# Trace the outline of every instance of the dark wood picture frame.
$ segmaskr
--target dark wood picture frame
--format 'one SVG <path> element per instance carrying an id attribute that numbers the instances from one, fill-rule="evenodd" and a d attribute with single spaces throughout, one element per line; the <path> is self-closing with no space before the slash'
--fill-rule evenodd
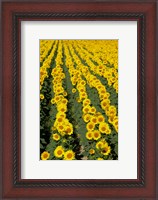
<path id="1" fill-rule="evenodd" d="M 2 1 L 2 65 L 1 69 L 2 79 L 1 85 L 2 93 L 2 135 L 1 133 L 2 164 L 1 177 L 2 193 L 1 198 L 4 199 L 12 198 L 16 199 L 45 198 L 55 199 L 57 198 L 100 199 L 100 198 L 107 199 L 158 199 L 158 192 L 156 188 L 158 188 L 157 179 L 156 146 L 156 69 L 156 20 L 157 2 L 148 0 L 130 1 L 81 1 L 77 2 L 55 1 L 27 1 L 12 1 L 10 2 Z M 118 20 L 129 21 L 134 20 L 138 22 L 138 85 L 137 89 L 138 93 L 138 178 L 135 180 L 90 180 L 67 180 L 24 180 L 20 178 L 21 167 L 20 169 L 21 160 L 20 156 L 21 132 L 21 110 L 20 106 L 21 74 L 20 54 L 21 50 L 20 29 L 20 22 L 24 20 L 37 20 L 41 21 L 58 20 L 112 20 Z"/>

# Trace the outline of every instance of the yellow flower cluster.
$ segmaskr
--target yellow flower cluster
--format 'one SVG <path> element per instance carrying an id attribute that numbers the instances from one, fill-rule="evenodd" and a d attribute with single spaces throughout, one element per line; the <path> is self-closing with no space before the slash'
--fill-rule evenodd
<path id="1" fill-rule="evenodd" d="M 82 72 L 82 75 L 86 78 L 87 84 L 91 87 L 95 87 L 98 92 L 101 104 L 102 109 L 104 110 L 106 114 L 109 118 L 108 122 L 112 124 L 115 128 L 116 131 L 118 131 L 118 123 L 117 125 L 118 119 L 116 111 L 115 114 L 111 115 L 110 115 L 108 111 L 110 106 L 110 101 L 109 96 L 111 95 L 107 92 L 105 87 L 97 77 L 91 74 L 91 73 L 87 66 L 83 65 L 80 60 L 78 56 L 75 53 L 74 49 L 70 43 L 69 42 L 69 47 L 72 53 L 72 57 L 73 57 L 76 64 L 77 64 L 77 68 Z M 108 134 L 112 133 L 111 132 L 109 125 L 107 129 L 106 127 L 107 133 Z M 115 112 L 116 110 L 115 106 L 111 106 L 115 108 Z M 87 107 L 83 109 L 88 109 L 88 107 Z"/>
<path id="2" fill-rule="evenodd" d="M 53 79 L 52 84 L 53 82 L 54 99 L 53 97 L 51 101 L 52 104 L 56 104 L 57 110 L 56 118 L 55 122 L 53 126 L 53 131 L 54 129 L 56 130 L 57 128 L 58 134 L 59 132 L 61 136 L 64 136 L 65 134 L 69 135 L 73 134 L 73 126 L 66 117 L 67 107 L 68 100 L 65 97 L 65 91 L 62 85 L 62 82 L 65 77 L 65 75 L 63 71 L 63 68 L 61 67 L 63 63 L 62 62 L 62 47 L 61 40 L 58 45 L 59 45 L 58 48 L 59 50 L 55 62 L 56 60 L 56 66 L 52 71 L 51 76 L 52 74 Z M 59 137 L 56 135 L 54 135 L 55 140 L 57 141 Z"/>
<path id="3" fill-rule="evenodd" d="M 47 69 L 51 67 L 50 66 L 52 59 L 54 56 L 54 54 L 56 50 L 58 43 L 58 41 L 55 41 L 53 48 L 49 55 L 44 61 L 41 67 L 40 68 L 40 91 L 41 89 L 43 84 L 46 77 L 48 77 Z M 50 47 L 49 47 L 51 44 L 52 45 L 51 39 L 50 41 L 49 41 L 47 41 L 47 44 L 50 42 L 50 44 L 50 45 L 48 45 L 48 46 L 48 49 L 46 45 L 45 50 L 46 52 L 46 50 L 49 51 Z M 42 44 L 41 45 L 42 47 Z"/>
<path id="4" fill-rule="evenodd" d="M 118 69 L 118 41 L 116 40 L 94 40 L 88 43 L 84 40 L 78 40 L 76 42 L 79 47 L 83 49 L 83 47 L 87 50 L 92 54 L 93 54 L 93 57 L 90 57 L 97 63 L 103 65 L 107 64 L 107 62 L 108 62 L 114 65 L 115 68 Z"/>
<path id="5" fill-rule="evenodd" d="M 105 66 L 104 63 L 107 64 L 107 62 L 103 62 L 101 58 L 100 60 L 101 55 L 97 55 L 101 53 L 99 51 L 95 57 L 96 52 L 95 54 L 93 50 L 85 50 L 85 42 L 83 41 L 77 41 L 79 42 L 72 43 L 72 44 L 76 51 L 79 55 L 86 63 L 94 73 L 99 75 L 107 79 L 108 83 L 108 84 L 110 87 L 113 83 L 113 86 L 117 93 L 118 93 L 118 78 L 117 67 L 118 63 L 114 63 L 114 66 L 116 67 L 110 68 Z M 110 58 L 109 58 L 112 62 L 112 58 L 116 61 L 117 61 L 117 53 L 118 55 L 117 48 L 117 43 L 114 39 L 114 41 L 107 41 L 106 41 L 104 46 L 103 44 L 103 48 L 106 47 L 104 50 L 107 57 L 108 57 L 109 54 L 110 56 Z M 110 49 L 108 49 L 106 44 L 108 42 L 112 45 L 110 45 Z M 99 41 L 97 45 L 95 45 L 95 47 L 96 49 L 98 45 L 100 49 L 100 44 Z M 93 63 L 95 62 L 98 64 L 97 66 Z M 93 42 L 91 42 L 91 45 L 93 45 Z M 93 52 L 93 54 L 89 52 L 89 51 Z M 113 58 L 111 56 L 113 55 Z M 88 49 L 90 49 L 89 47 Z M 92 49 L 94 49 L 93 47 Z M 114 47 L 114 51 L 113 49 Z M 107 48 L 108 50 L 107 52 Z"/>
<path id="6" fill-rule="evenodd" d="M 109 120 L 109 124 L 110 123 L 113 125 L 117 133 L 118 133 L 118 120 L 117 111 L 115 106 L 109 106 L 106 110 L 106 114 L 109 118 L 108 122 Z"/>
<path id="7" fill-rule="evenodd" d="M 79 95 L 78 102 L 83 102 L 85 98 L 86 99 L 87 99 L 86 86 L 86 82 L 82 79 L 81 75 L 82 75 L 80 70 L 74 68 L 74 64 L 72 60 L 72 57 L 71 57 L 67 46 L 65 42 L 63 45 L 64 47 L 66 59 L 66 66 L 68 69 L 70 74 L 72 85 L 76 86 L 75 92 L 77 88 L 77 91 L 78 89 Z M 88 101 L 90 101 L 89 98 Z"/>
<path id="8" fill-rule="evenodd" d="M 100 141 L 96 143 L 96 147 L 101 153 L 101 154 L 105 155 L 109 155 L 110 151 L 111 153 L 111 148 L 105 140 L 100 140 Z"/>
<path id="9" fill-rule="evenodd" d="M 68 50 L 68 45 L 64 44 L 65 53 L 66 57 L 66 67 L 67 65 L 71 76 L 71 80 L 73 85 L 76 85 L 76 87 L 79 93 L 79 100 L 82 104 L 83 108 L 82 107 L 83 115 L 83 120 L 87 123 L 86 127 L 88 132 L 86 133 L 86 137 L 88 140 L 92 140 L 96 141 L 100 139 L 102 135 L 100 134 L 110 134 L 111 132 L 111 130 L 108 124 L 108 123 L 105 122 L 105 118 L 104 117 L 101 113 L 97 112 L 95 107 L 93 106 L 91 106 L 91 101 L 88 97 L 87 93 L 86 92 L 86 81 L 84 81 L 81 77 L 81 71 L 83 76 L 84 75 L 89 71 L 84 68 L 81 69 L 82 65 L 79 60 L 75 54 L 73 54 L 73 51 L 69 45 L 70 50 L 72 53 L 72 58 Z M 103 147 L 102 151 L 101 151 L 103 155 L 108 155 L 111 151 L 111 149 L 107 142 L 106 143 Z M 92 155 L 95 154 L 95 150 L 94 149 L 90 149 L 88 153 Z M 76 65 L 76 69 L 72 66 L 74 66 L 72 59 L 73 58 L 77 66 Z M 99 128 L 99 131 L 96 126 L 97 124 Z"/>
<path id="10" fill-rule="evenodd" d="M 40 62 L 44 62 L 43 61 L 46 57 L 47 56 L 49 51 L 50 51 L 53 45 L 54 41 L 52 40 L 40 40 Z"/>
<path id="11" fill-rule="evenodd" d="M 62 146 L 57 146 L 55 150 L 54 149 L 54 153 L 55 157 L 59 158 L 63 158 L 65 160 L 74 160 L 75 158 L 75 153 L 71 150 L 67 150 L 66 152 Z"/>
<path id="12" fill-rule="evenodd" d="M 86 81 L 84 81 L 81 77 L 81 71 L 79 69 L 75 69 L 74 66 L 72 59 L 72 58 L 69 53 L 68 48 L 66 44 L 64 44 L 65 54 L 67 59 L 66 60 L 66 66 L 68 66 L 69 72 L 71 77 L 71 81 L 73 85 L 75 85 L 78 91 L 79 95 L 78 101 L 82 103 L 83 107 L 82 112 L 83 110 L 84 115 L 83 116 L 84 121 L 93 124 L 93 128 L 95 127 L 96 121 L 97 120 L 95 115 L 99 113 L 96 112 L 96 108 L 93 106 L 91 106 L 91 102 L 89 98 L 88 97 L 86 90 Z M 87 129 L 89 129 L 89 124 L 87 124 Z M 103 117 L 101 114 L 99 115 Z"/>

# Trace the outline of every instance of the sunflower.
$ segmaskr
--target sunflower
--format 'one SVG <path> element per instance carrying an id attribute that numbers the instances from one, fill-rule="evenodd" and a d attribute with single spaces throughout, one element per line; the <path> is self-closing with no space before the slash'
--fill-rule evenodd
<path id="1" fill-rule="evenodd" d="M 113 123 L 114 126 L 117 132 L 118 132 L 118 119 L 115 119 Z"/>
<path id="2" fill-rule="evenodd" d="M 106 99 L 102 101 L 101 104 L 102 109 L 105 109 L 103 110 L 107 109 L 110 103 L 110 100 L 108 99 Z"/>
<path id="3" fill-rule="evenodd" d="M 60 135 L 59 135 L 56 133 L 52 135 L 53 139 L 56 141 L 60 140 Z"/>
<path id="4" fill-rule="evenodd" d="M 84 92 L 80 94 L 80 98 L 83 99 L 87 98 L 87 96 L 86 92 Z"/>
<path id="5" fill-rule="evenodd" d="M 106 134 L 111 134 L 111 130 L 108 126 L 107 132 L 106 130 Z"/>
<path id="6" fill-rule="evenodd" d="M 115 111 L 116 109 L 116 107 L 114 106 L 109 106 L 109 111 Z"/>
<path id="7" fill-rule="evenodd" d="M 94 130 L 93 133 L 93 138 L 94 140 L 98 140 L 101 136 L 100 131 L 96 130 Z"/>
<path id="8" fill-rule="evenodd" d="M 89 113 L 91 108 L 89 107 L 91 106 L 85 106 L 83 109 L 83 113 Z"/>
<path id="9" fill-rule="evenodd" d="M 92 122 L 88 122 L 90 123 L 87 123 L 86 127 L 88 131 L 92 131 L 95 127 L 95 124 Z"/>
<path id="10" fill-rule="evenodd" d="M 55 157 L 60 158 L 63 156 L 64 152 L 64 150 L 62 146 L 58 146 L 54 151 L 54 153 Z"/>
<path id="11" fill-rule="evenodd" d="M 55 101 L 53 97 L 51 100 L 52 105 L 53 104 L 55 104 Z"/>
<path id="12" fill-rule="evenodd" d="M 73 133 L 73 129 L 72 125 L 68 124 L 70 125 L 66 126 L 65 131 L 68 135 L 72 135 Z"/>
<path id="13" fill-rule="evenodd" d="M 109 116 L 108 122 L 112 124 L 113 124 L 115 117 L 116 116 Z"/>
<path id="14" fill-rule="evenodd" d="M 98 149 L 102 149 L 106 143 L 107 142 L 100 140 L 102 141 L 98 141 L 96 144 L 96 148 Z"/>
<path id="15" fill-rule="evenodd" d="M 86 137 L 88 140 L 92 140 L 93 138 L 93 132 L 89 131 L 86 133 Z"/>
<path id="16" fill-rule="evenodd" d="M 58 111 L 64 113 L 67 111 L 67 107 L 63 104 L 58 107 Z"/>
<path id="17" fill-rule="evenodd" d="M 90 121 L 95 124 L 97 124 L 97 120 L 98 122 L 97 117 L 93 116 L 94 117 L 91 117 Z"/>
<path id="18" fill-rule="evenodd" d="M 93 155 L 95 152 L 95 150 L 94 149 L 90 149 L 89 152 L 89 154 Z"/>
<path id="19" fill-rule="evenodd" d="M 56 123 L 61 123 L 65 120 L 64 119 L 62 116 L 58 116 L 60 117 L 57 117 L 56 121 L 58 122 Z"/>
<path id="20" fill-rule="evenodd" d="M 44 95 L 42 94 L 40 94 L 40 99 L 44 99 Z"/>
<path id="21" fill-rule="evenodd" d="M 81 101 L 81 99 L 77 97 L 76 100 L 79 104 Z"/>
<path id="22" fill-rule="evenodd" d="M 99 157 L 97 160 L 104 160 L 104 159 Z"/>
<path id="23" fill-rule="evenodd" d="M 105 121 L 104 117 L 102 116 L 104 115 L 98 115 L 97 119 L 98 123 L 101 123 Z"/>
<path id="24" fill-rule="evenodd" d="M 61 78 L 64 79 L 65 78 L 65 74 L 63 73 L 62 72 Z"/>
<path id="25" fill-rule="evenodd" d="M 76 89 L 74 87 L 72 90 L 72 93 L 75 93 L 76 91 Z"/>
<path id="26" fill-rule="evenodd" d="M 109 144 L 105 144 L 101 151 L 101 154 L 105 155 L 109 155 L 111 151 L 111 147 L 109 146 L 107 145 Z"/>
<path id="27" fill-rule="evenodd" d="M 103 122 L 99 124 L 99 131 L 102 133 L 106 133 L 108 129 L 108 124 L 104 122 Z"/>
<path id="28" fill-rule="evenodd" d="M 86 84 L 86 83 L 83 79 L 80 83 L 80 84 L 85 86 Z"/>
<path id="29" fill-rule="evenodd" d="M 53 75 L 58 71 L 56 70 L 58 69 L 54 68 L 51 73 L 51 75 Z"/>
<path id="30" fill-rule="evenodd" d="M 67 96 L 67 92 L 65 90 L 63 93 L 64 96 Z"/>
<path id="31" fill-rule="evenodd" d="M 113 117 L 111 116 L 116 116 L 116 107 L 112 106 L 110 106 L 107 112 L 107 115 Z"/>
<path id="32" fill-rule="evenodd" d="M 90 112 L 93 114 L 97 113 L 96 112 L 96 108 L 95 107 L 91 107 Z"/>
<path id="33" fill-rule="evenodd" d="M 56 128 L 57 127 L 53 126 L 52 125 L 51 130 L 55 131 L 53 130 L 56 130 Z"/>
<path id="34" fill-rule="evenodd" d="M 81 93 L 85 92 L 85 91 L 84 87 L 78 87 L 79 93 Z"/>
<path id="35" fill-rule="evenodd" d="M 99 97 L 104 100 L 109 99 L 107 98 L 111 95 L 110 94 L 106 92 L 105 94 L 100 94 Z"/>
<path id="36" fill-rule="evenodd" d="M 65 98 L 63 98 L 61 102 L 63 104 L 67 104 L 68 100 Z"/>
<path id="37" fill-rule="evenodd" d="M 89 122 L 91 118 L 91 115 L 89 114 L 84 114 L 83 117 L 84 122 Z"/>
<path id="38" fill-rule="evenodd" d="M 83 101 L 83 105 L 84 107 L 90 105 L 91 102 L 90 99 L 84 99 Z"/>
<path id="39" fill-rule="evenodd" d="M 90 105 L 88 103 L 83 101 L 83 105 L 84 107 Z"/>
<path id="40" fill-rule="evenodd" d="M 44 151 L 41 155 L 41 159 L 43 160 L 47 160 L 50 156 L 50 153 L 46 151 Z"/>
<path id="41" fill-rule="evenodd" d="M 69 150 L 65 152 L 64 155 L 64 160 L 71 160 L 75 159 L 75 153 L 71 150 Z"/>
<path id="42" fill-rule="evenodd" d="M 100 92 L 100 94 L 105 94 L 106 92 L 106 90 L 105 89 L 101 89 Z"/>
<path id="43" fill-rule="evenodd" d="M 59 124 L 58 127 L 57 127 L 59 132 L 63 132 L 65 129 L 64 125 L 63 124 Z"/>
<path id="44" fill-rule="evenodd" d="M 56 114 L 56 118 L 63 117 L 61 118 L 66 118 L 66 114 L 61 112 L 59 112 Z"/>
<path id="45" fill-rule="evenodd" d="M 57 95 L 59 96 L 55 96 L 54 99 L 55 103 L 56 103 L 61 100 L 61 96 Z"/>

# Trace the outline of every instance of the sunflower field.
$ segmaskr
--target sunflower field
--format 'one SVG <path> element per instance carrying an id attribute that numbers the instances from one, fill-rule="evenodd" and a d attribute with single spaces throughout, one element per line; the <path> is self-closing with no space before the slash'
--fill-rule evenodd
<path id="1" fill-rule="evenodd" d="M 118 160 L 118 40 L 40 40 L 40 160 Z"/>

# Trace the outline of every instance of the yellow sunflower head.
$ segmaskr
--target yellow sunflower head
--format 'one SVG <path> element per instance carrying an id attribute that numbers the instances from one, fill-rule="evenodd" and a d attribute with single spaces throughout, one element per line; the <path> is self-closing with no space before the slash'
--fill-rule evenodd
<path id="1" fill-rule="evenodd" d="M 51 100 L 52 105 L 53 104 L 55 104 L 55 101 L 53 97 Z"/>
<path id="2" fill-rule="evenodd" d="M 105 144 L 101 151 L 101 154 L 105 155 L 109 155 L 111 151 L 111 147 L 109 146 L 107 145 L 109 144 Z"/>
<path id="3" fill-rule="evenodd" d="M 115 119 L 113 123 L 114 126 L 116 131 L 118 132 L 118 119 Z"/>
<path id="4" fill-rule="evenodd" d="M 72 93 L 75 93 L 76 91 L 76 89 L 74 87 L 72 90 Z"/>
<path id="5" fill-rule="evenodd" d="M 98 141 L 96 144 L 96 148 L 98 149 L 102 149 L 103 148 L 105 144 L 106 144 L 108 143 L 104 140 L 100 140 L 102 141 Z"/>
<path id="6" fill-rule="evenodd" d="M 65 127 L 65 130 L 66 134 L 71 135 L 73 134 L 73 127 L 70 123 L 69 125 Z"/>
<path id="7" fill-rule="evenodd" d="M 117 111 L 115 106 L 110 106 L 107 112 L 107 115 L 113 117 L 111 116 L 116 116 L 116 113 Z"/>
<path id="8" fill-rule="evenodd" d="M 58 95 L 54 97 L 54 99 L 55 103 L 56 103 L 61 100 L 61 96 Z"/>
<path id="9" fill-rule="evenodd" d="M 93 155 L 95 152 L 95 150 L 94 149 L 90 149 L 89 152 L 89 154 Z"/>
<path id="10" fill-rule="evenodd" d="M 75 153 L 71 150 L 69 150 L 65 152 L 64 155 L 64 160 L 74 160 L 75 158 Z"/>
<path id="11" fill-rule="evenodd" d="M 87 96 L 86 92 L 82 92 L 81 94 L 80 92 L 80 98 L 83 99 L 87 98 Z"/>
<path id="12" fill-rule="evenodd" d="M 103 122 L 99 124 L 99 131 L 102 133 L 106 133 L 109 128 L 108 129 L 108 124 L 104 122 Z"/>
<path id="13" fill-rule="evenodd" d="M 65 116 L 66 115 L 64 115 L 60 114 L 62 115 L 58 115 L 57 114 L 56 119 L 57 124 L 60 124 L 64 122 Z M 65 113 L 64 112 L 64 114 L 65 114 Z"/>
<path id="14" fill-rule="evenodd" d="M 104 115 L 98 115 L 97 118 L 97 120 L 99 124 L 105 121 L 104 117 L 102 116 Z"/>
<path id="15" fill-rule="evenodd" d="M 63 93 L 64 97 L 67 96 L 67 92 L 65 90 Z"/>
<path id="16" fill-rule="evenodd" d="M 92 131 L 88 131 L 86 134 L 86 138 L 89 140 L 92 140 L 93 138 L 93 132 Z"/>
<path id="17" fill-rule="evenodd" d="M 63 98 L 61 102 L 63 104 L 67 104 L 68 100 L 65 98 Z"/>
<path id="18" fill-rule="evenodd" d="M 60 112 L 65 113 L 67 110 L 67 106 L 66 108 L 65 104 L 62 104 L 56 109 Z"/>
<path id="19" fill-rule="evenodd" d="M 102 109 L 104 109 L 104 110 L 108 108 L 110 103 L 110 100 L 108 99 L 106 99 L 102 101 L 101 104 Z"/>
<path id="20" fill-rule="evenodd" d="M 50 153 L 46 151 L 44 151 L 41 155 L 41 159 L 44 160 L 48 160 L 49 156 L 50 158 Z"/>
<path id="21" fill-rule="evenodd" d="M 99 157 L 97 160 L 104 160 L 104 159 Z"/>
<path id="22" fill-rule="evenodd" d="M 83 115 L 83 119 L 85 122 L 89 122 L 91 118 L 91 115 L 89 114 L 85 114 Z"/>
<path id="23" fill-rule="evenodd" d="M 64 155 L 64 148 L 62 146 L 58 146 L 54 151 L 54 153 L 55 157 L 60 158 Z"/>
<path id="24" fill-rule="evenodd" d="M 40 94 L 40 99 L 44 100 L 42 99 L 44 99 L 44 95 L 42 94 Z"/>
<path id="25" fill-rule="evenodd" d="M 92 118 L 90 119 L 92 123 L 97 124 L 98 120 L 97 121 L 97 117 L 93 116 L 94 117 L 90 117 Z"/>
<path id="26" fill-rule="evenodd" d="M 96 125 L 92 122 L 88 122 L 90 123 L 87 123 L 86 127 L 88 131 L 90 131 L 94 130 L 95 126 Z"/>
<path id="27" fill-rule="evenodd" d="M 91 107 L 90 112 L 93 114 L 97 113 L 96 112 L 96 108 L 95 107 Z"/>
<path id="28" fill-rule="evenodd" d="M 61 112 L 59 112 L 56 114 L 56 118 L 62 117 L 64 120 L 66 118 L 66 114 Z"/>
<path id="29" fill-rule="evenodd" d="M 59 135 L 56 133 L 52 135 L 53 139 L 56 141 L 60 140 L 60 135 Z"/>
<path id="30" fill-rule="evenodd" d="M 84 107 L 90 105 L 91 102 L 90 99 L 86 98 L 88 99 L 84 99 L 83 101 L 83 105 Z"/>
<path id="31" fill-rule="evenodd" d="M 63 124 L 59 124 L 57 127 L 57 128 L 60 133 L 65 131 L 65 126 Z"/>
<path id="32" fill-rule="evenodd" d="M 93 133 L 93 138 L 94 140 L 98 140 L 101 136 L 100 131 L 96 130 L 94 130 Z"/>

